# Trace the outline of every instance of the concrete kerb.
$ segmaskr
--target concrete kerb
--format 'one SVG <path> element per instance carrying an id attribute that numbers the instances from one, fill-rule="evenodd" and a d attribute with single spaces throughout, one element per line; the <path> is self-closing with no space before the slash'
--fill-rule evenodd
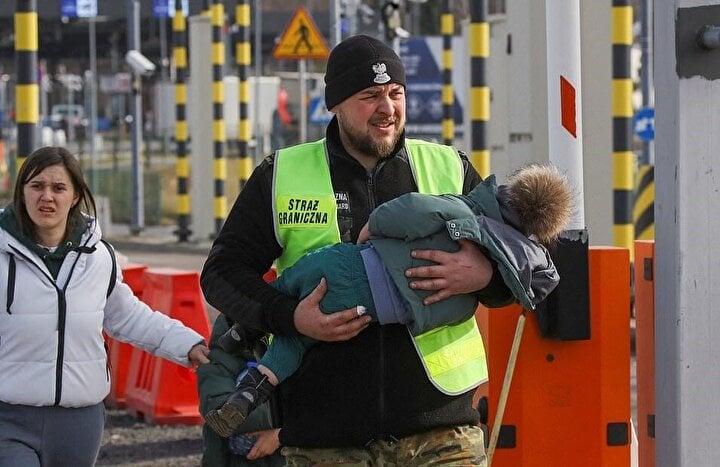
<path id="1" fill-rule="evenodd" d="M 103 230 L 103 237 L 118 250 L 150 251 L 159 252 L 171 252 L 194 253 L 206 255 L 208 254 L 212 245 L 212 240 L 207 240 L 200 241 L 196 240 L 184 242 L 180 242 L 174 232 L 177 226 L 159 226 L 145 227 L 137 234 L 133 234 L 129 225 L 114 224 L 108 229 Z M 105 230 L 110 231 L 106 233 Z"/>

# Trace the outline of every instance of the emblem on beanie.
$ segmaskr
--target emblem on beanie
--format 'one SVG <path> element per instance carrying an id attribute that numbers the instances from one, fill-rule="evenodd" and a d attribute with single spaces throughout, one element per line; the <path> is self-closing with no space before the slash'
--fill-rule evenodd
<path id="1" fill-rule="evenodd" d="M 385 63 L 377 63 L 372 66 L 372 68 L 376 75 L 373 81 L 378 84 L 384 84 L 390 81 L 391 77 L 387 73 L 387 68 Z"/>

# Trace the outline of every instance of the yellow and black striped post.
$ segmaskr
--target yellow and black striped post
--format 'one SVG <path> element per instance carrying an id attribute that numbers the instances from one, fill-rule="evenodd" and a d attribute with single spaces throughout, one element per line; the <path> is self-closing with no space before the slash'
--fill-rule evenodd
<path id="1" fill-rule="evenodd" d="M 633 115 L 632 96 L 633 85 L 631 77 L 631 48 L 633 39 L 632 26 L 633 11 L 630 0 L 612 0 L 612 53 L 613 67 L 612 71 L 613 113 L 613 174 L 614 246 L 629 248 L 632 260 L 633 254 L 634 231 L 632 213 L 634 180 L 635 156 L 632 150 L 632 119 Z"/>
<path id="2" fill-rule="evenodd" d="M 35 0 L 17 0 L 14 20 L 15 36 L 16 70 L 17 75 L 15 92 L 16 106 L 17 141 L 17 156 L 15 169 L 18 171 L 26 159 L 35 148 L 36 131 L 39 119 L 39 89 L 37 81 L 38 33 L 38 23 L 37 6 Z"/>
<path id="3" fill-rule="evenodd" d="M 202 3 L 201 14 L 208 17 L 211 17 L 211 0 L 203 0 Z"/>
<path id="4" fill-rule="evenodd" d="M 442 90 L 443 115 L 442 128 L 442 136 L 444 144 L 453 145 L 455 133 L 454 122 L 454 98 L 452 84 L 452 62 L 453 58 L 452 49 L 452 40 L 454 32 L 454 20 L 451 8 L 451 0 L 443 0 L 443 10 L 441 16 L 441 31 L 443 47 L 442 62 L 443 85 Z"/>
<path id="5" fill-rule="evenodd" d="M 173 61 L 175 69 L 175 93 L 176 115 L 175 133 L 177 164 L 176 162 L 177 192 L 176 210 L 177 218 L 177 228 L 175 232 L 180 242 L 187 242 L 192 232 L 189 228 L 191 210 L 191 206 L 189 190 L 190 164 L 187 152 L 188 133 L 187 114 L 187 87 L 186 83 L 187 73 L 187 34 L 186 21 L 182 9 L 182 0 L 175 0 L 175 10 L 172 23 L 173 31 Z"/>
<path id="6" fill-rule="evenodd" d="M 212 67 L 213 89 L 212 93 L 213 105 L 213 146 L 214 162 L 213 166 L 214 184 L 214 208 L 215 230 L 216 235 L 220 232 L 226 216 L 227 208 L 227 201 L 225 193 L 225 184 L 227 176 L 227 167 L 224 155 L 224 150 L 226 139 L 223 111 L 224 99 L 224 68 L 225 52 L 223 39 L 224 11 L 222 0 L 213 0 L 210 12 L 212 31 Z"/>
<path id="7" fill-rule="evenodd" d="M 253 169 L 253 161 L 249 153 L 249 143 L 251 132 L 248 109 L 250 91 L 248 81 L 249 69 L 251 62 L 250 31 L 250 8 L 248 0 L 239 0 L 236 6 L 236 20 L 237 32 L 235 48 L 236 61 L 239 80 L 238 84 L 239 110 L 238 132 L 239 152 L 239 167 L 240 189 L 244 187 Z"/>
<path id="8" fill-rule="evenodd" d="M 654 173 L 654 165 L 644 164 L 639 167 L 636 186 L 635 201 L 633 215 L 635 230 L 635 239 L 640 240 L 653 240 L 655 235 L 654 216 L 654 202 L 655 196 Z"/>
<path id="9" fill-rule="evenodd" d="M 471 146 L 471 152 L 470 156 L 471 162 L 483 179 L 490 174 L 490 152 L 488 147 L 487 128 L 490 116 L 490 93 L 486 75 L 487 65 L 489 54 L 489 25 L 487 21 L 487 0 L 470 0 L 470 24 L 469 39 L 471 92 L 470 90 Z"/>

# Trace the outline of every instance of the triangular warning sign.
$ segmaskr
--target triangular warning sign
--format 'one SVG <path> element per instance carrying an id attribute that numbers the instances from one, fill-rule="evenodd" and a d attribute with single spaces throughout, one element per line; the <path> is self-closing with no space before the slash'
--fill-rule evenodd
<path id="1" fill-rule="evenodd" d="M 329 50 L 328 46 L 308 12 L 304 7 L 299 7 L 288 25 L 284 31 L 279 42 L 273 51 L 273 57 L 277 59 L 327 59 L 329 55 Z"/>

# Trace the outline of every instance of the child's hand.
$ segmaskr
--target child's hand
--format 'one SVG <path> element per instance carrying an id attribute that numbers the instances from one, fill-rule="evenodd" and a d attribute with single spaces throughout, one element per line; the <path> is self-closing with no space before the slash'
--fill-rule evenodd
<path id="1" fill-rule="evenodd" d="M 207 346 L 203 343 L 199 343 L 192 347 L 188 354 L 188 358 L 193 367 L 196 367 L 202 364 L 206 364 L 210 362 L 208 355 L 210 351 Z"/>
<path id="2" fill-rule="evenodd" d="M 369 223 L 366 223 L 361 230 L 358 237 L 357 244 L 359 244 L 366 243 L 370 238 L 372 234 L 370 231 L 369 227 Z"/>
<path id="3" fill-rule="evenodd" d="M 258 437 L 254 445 L 250 451 L 246 456 L 248 460 L 252 460 L 271 455 L 280 448 L 279 435 L 280 428 L 250 433 L 248 434 L 253 435 Z"/>

